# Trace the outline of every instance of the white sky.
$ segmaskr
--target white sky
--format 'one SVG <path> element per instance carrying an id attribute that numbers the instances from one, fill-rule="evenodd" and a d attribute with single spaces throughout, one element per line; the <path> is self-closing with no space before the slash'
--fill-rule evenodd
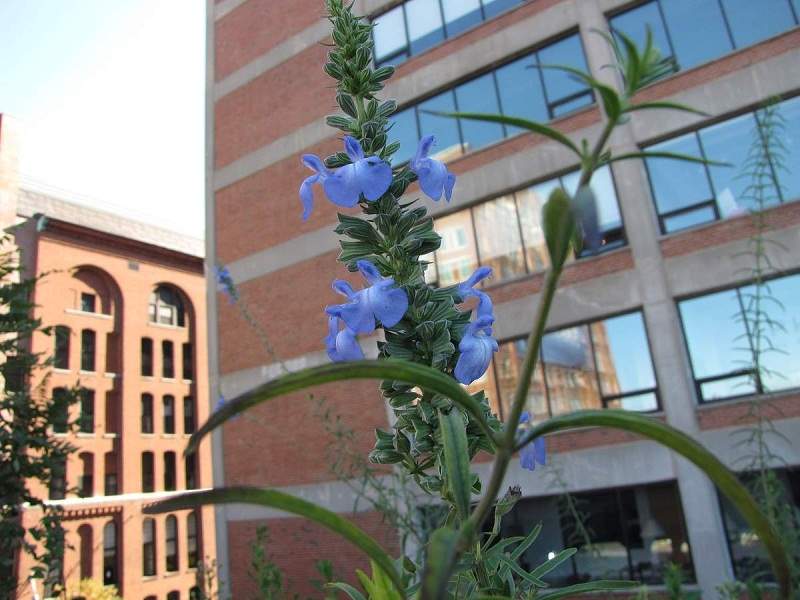
<path id="1" fill-rule="evenodd" d="M 15 116 L 22 124 L 20 170 L 24 183 L 87 204 L 200 237 L 204 234 L 204 138 L 205 0 L 0 0 L 0 112 Z"/>

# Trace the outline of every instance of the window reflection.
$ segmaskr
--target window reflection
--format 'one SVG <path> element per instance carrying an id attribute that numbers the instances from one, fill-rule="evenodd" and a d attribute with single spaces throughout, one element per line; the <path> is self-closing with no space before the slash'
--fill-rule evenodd
<path id="1" fill-rule="evenodd" d="M 546 334 L 542 340 L 542 358 L 549 395 L 551 411 L 553 415 L 568 413 L 577 410 L 602 408 L 593 358 L 592 356 L 587 326 L 580 326 Z"/>
<path id="2" fill-rule="evenodd" d="M 528 571 L 548 560 L 548 554 L 566 547 L 575 547 L 579 550 L 572 559 L 563 563 L 543 578 L 551 586 L 561 586 L 597 579 L 632 579 L 647 583 L 662 583 L 666 566 L 673 562 L 683 566 L 688 582 L 694 579 L 691 555 L 677 487 L 673 482 L 634 487 L 572 494 L 573 498 L 584 517 L 583 525 L 591 532 L 591 548 L 586 545 L 585 537 L 580 534 L 572 513 L 566 510 L 556 497 L 528 498 L 520 500 L 502 524 L 502 536 L 508 537 L 528 534 L 535 525 L 542 523 L 542 529 L 536 543 L 532 544 L 520 558 L 520 565 Z"/>
<path id="3" fill-rule="evenodd" d="M 519 373 L 527 348 L 527 343 L 525 339 L 521 339 L 501 344 L 499 351 L 495 354 L 494 361 L 495 366 L 499 401 L 502 407 L 502 414 L 508 414 L 519 377 Z M 547 399 L 541 364 L 537 364 L 534 372 L 525 405 L 525 410 L 529 411 L 535 418 L 548 416 Z"/>
<path id="4" fill-rule="evenodd" d="M 493 72 L 459 86 L 455 90 L 459 112 L 491 113 L 498 114 L 500 110 Z M 476 150 L 504 137 L 504 130 L 501 124 L 460 119 L 460 124 L 465 152 Z"/>
<path id="5" fill-rule="evenodd" d="M 488 266 L 493 269 L 494 277 L 500 280 L 511 278 L 525 274 L 526 270 L 514 198 L 510 194 L 479 205 L 474 210 L 474 219 L 481 262 L 482 266 Z"/>
<path id="6" fill-rule="evenodd" d="M 452 215 L 436 220 L 436 229 L 442 239 L 440 247 L 435 253 L 438 271 L 439 285 L 446 286 L 458 283 L 468 278 L 476 268 L 478 263 L 471 216 L 470 211 L 461 211 Z"/>
<path id="7" fill-rule="evenodd" d="M 796 368 L 797 358 L 800 354 L 800 274 L 768 281 L 759 291 L 751 285 L 681 301 L 679 308 L 700 401 L 716 400 L 756 393 L 763 393 L 800 388 L 800 374 Z M 758 373 L 754 369 L 754 348 L 760 348 L 759 356 L 762 369 Z M 762 332 L 759 339 L 754 338 L 758 329 Z M 757 311 L 762 313 L 756 324 Z"/>
<path id="8" fill-rule="evenodd" d="M 440 42 L 445 37 L 443 27 L 441 9 L 437 2 L 429 0 L 410 0 L 405 3 L 406 17 L 411 54 L 416 54 L 423 51 Z"/>

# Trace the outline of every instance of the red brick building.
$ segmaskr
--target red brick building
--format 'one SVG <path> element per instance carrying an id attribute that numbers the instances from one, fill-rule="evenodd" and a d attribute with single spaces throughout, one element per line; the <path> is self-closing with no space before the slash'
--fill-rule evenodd
<path id="1" fill-rule="evenodd" d="M 18 187 L 14 169 L 6 169 L 5 199 L 13 202 L 14 234 L 27 274 L 45 275 L 35 290 L 36 315 L 45 325 L 55 327 L 55 336 L 35 335 L 31 351 L 54 357 L 54 366 L 45 383 L 45 393 L 56 394 L 79 383 L 83 390 L 64 422 L 53 424 L 53 434 L 67 439 L 76 449 L 64 466 L 63 477 L 36 493 L 62 506 L 67 545 L 63 577 L 67 585 L 89 577 L 117 587 L 122 598 L 173 600 L 195 597 L 203 564 L 215 559 L 215 534 L 212 508 L 146 517 L 141 509 L 182 490 L 211 486 L 210 444 L 205 443 L 198 454 L 185 460 L 182 453 L 189 435 L 209 415 L 205 286 L 201 242 L 172 232 Z M 39 581 L 26 582 L 31 564 L 23 555 L 16 574 L 23 585 L 18 598 L 41 598 L 47 596 Z M 24 522 L 35 522 L 40 515 L 35 508 L 24 513 Z"/>
<path id="2" fill-rule="evenodd" d="M 623 31 L 641 43 L 649 26 L 663 55 L 675 58 L 676 72 L 642 91 L 639 100 L 678 100 L 710 116 L 662 111 L 638 112 L 611 137 L 615 154 L 654 147 L 732 163 L 731 170 L 650 160 L 614 163 L 591 181 L 599 203 L 605 244 L 598 255 L 577 258 L 565 269 L 528 407 L 539 416 L 604 405 L 652 413 L 701 440 L 739 470 L 747 456 L 734 437 L 755 401 L 774 408 L 775 425 L 790 441 L 800 439 L 800 381 L 796 375 L 800 314 L 800 171 L 800 6 L 796 0 L 749 3 L 665 0 L 356 0 L 354 10 L 374 20 L 375 63 L 398 66 L 382 97 L 398 101 L 391 138 L 402 141 L 396 161 L 408 160 L 422 134 L 436 134 L 439 150 L 458 179 L 451 204 L 426 202 L 443 240 L 428 277 L 445 286 L 461 280 L 479 264 L 492 265 L 496 274 L 489 287 L 497 312 L 496 334 L 502 347 L 483 383 L 502 417 L 547 264 L 539 218 L 540 205 L 553 185 L 574 186 L 575 158 L 544 138 L 493 125 L 439 118 L 427 111 L 499 112 L 547 121 L 574 140 L 597 138 L 605 117 L 590 91 L 556 71 L 534 68 L 544 64 L 566 64 L 589 70 L 596 79 L 620 88 L 608 43 L 594 31 Z M 291 369 L 324 362 L 325 305 L 338 301 L 329 283 L 345 271 L 336 261 L 335 207 L 319 196 L 312 216 L 303 223 L 297 189 L 308 173 L 299 160 L 301 153 L 327 155 L 341 149 L 337 134 L 323 119 L 336 111 L 331 81 L 323 72 L 328 31 L 323 0 L 208 0 L 208 260 L 226 265 L 281 360 Z M 552 436 L 548 441 L 561 480 L 512 468 L 507 482 L 521 484 L 525 497 L 512 526 L 523 531 L 544 520 L 543 540 L 529 552 L 531 563 L 572 542 L 554 500 L 565 488 L 585 502 L 600 554 L 582 551 L 556 575 L 556 584 L 596 577 L 632 577 L 657 586 L 669 561 L 681 562 L 692 585 L 711 595 L 718 584 L 733 577 L 746 578 L 760 554 L 739 518 L 720 501 L 714 488 L 695 470 L 660 447 L 611 431 L 596 429 Z M 226 426 L 214 463 L 219 483 L 266 485 L 301 495 L 344 513 L 351 509 L 353 496 L 321 459 L 327 438 L 305 395 L 295 393 Z M 763 103 L 778 95 L 787 170 L 775 168 L 767 197 L 768 236 L 786 249 L 771 246 L 773 289 L 786 308 L 777 316 L 787 329 L 778 342 L 789 358 L 768 359 L 784 379 L 756 376 L 732 348 L 755 343 L 748 327 L 749 240 L 756 232 L 746 210 L 755 206 L 742 184 L 747 151 L 767 134 Z M 310 592 L 314 558 L 330 558 L 343 576 L 365 562 L 354 551 L 306 523 L 269 511 L 226 509 L 218 540 L 224 580 L 236 598 L 253 590 L 245 568 L 255 527 L 266 522 L 272 530 L 278 560 L 300 592 Z M 212 390 L 231 397 L 279 374 L 282 369 L 235 307 L 221 295 L 209 296 Z M 390 427 L 387 410 L 371 382 L 329 386 L 317 391 L 355 432 L 365 454 L 371 447 L 374 427 Z M 775 442 L 789 499 L 800 503 L 798 446 Z M 352 518 L 396 551 L 392 533 L 368 510 Z M 484 476 L 487 464 L 474 466 Z"/>

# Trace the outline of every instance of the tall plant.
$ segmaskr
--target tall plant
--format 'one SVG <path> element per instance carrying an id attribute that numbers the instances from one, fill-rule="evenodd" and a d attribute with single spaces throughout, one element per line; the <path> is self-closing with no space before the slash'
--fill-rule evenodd
<path id="1" fill-rule="evenodd" d="M 478 379 L 486 370 L 497 347 L 492 328 L 495 317 L 490 296 L 478 286 L 492 271 L 482 267 L 460 285 L 443 288 L 430 287 L 424 280 L 425 261 L 420 258 L 438 248 L 441 241 L 423 207 L 401 200 L 415 180 L 424 194 L 436 201 L 452 196 L 456 177 L 430 153 L 436 140 L 425 136 L 408 165 L 390 164 L 400 143 L 390 141 L 389 119 L 397 105 L 377 96 L 394 71 L 392 67 L 373 68 L 370 25 L 354 15 L 345 0 L 326 0 L 334 45 L 323 68 L 336 84 L 336 102 L 345 114 L 328 117 L 327 123 L 344 133 L 344 151 L 325 158 L 305 154 L 301 160 L 313 172 L 299 187 L 304 218 L 313 210 L 314 186 L 321 186 L 328 199 L 339 206 L 361 208 L 363 217 L 339 214 L 340 261 L 364 277 L 365 287 L 357 291 L 342 280 L 332 285 L 347 301 L 326 309 L 330 323 L 325 347 L 333 363 L 284 375 L 224 404 L 193 436 L 186 451 L 193 452 L 202 438 L 234 415 L 281 395 L 328 382 L 355 379 L 377 379 L 397 419 L 391 431 L 378 431 L 372 461 L 396 465 L 410 474 L 429 495 L 438 496 L 450 511 L 445 523 L 431 535 L 424 565 L 411 565 L 408 560 L 393 561 L 375 541 L 342 516 L 277 490 L 242 487 L 220 489 L 174 497 L 148 510 L 159 512 L 208 503 L 247 502 L 277 508 L 315 520 L 359 546 L 372 559 L 372 574 L 359 573 L 360 584 L 370 598 L 530 597 L 555 598 L 587 591 L 626 588 L 630 582 L 595 582 L 549 591 L 542 577 L 575 552 L 567 549 L 530 572 L 519 567 L 516 560 L 537 537 L 540 526 L 523 538 L 500 539 L 498 524 L 520 495 L 512 489 L 498 500 L 510 460 L 519 451 L 523 466 L 531 469 L 545 460 L 542 436 L 551 432 L 585 426 L 607 426 L 635 432 L 668 446 L 703 469 L 749 520 L 768 548 L 785 596 L 789 594 L 788 564 L 777 535 L 733 474 L 693 439 L 657 420 L 619 410 L 581 411 L 535 424 L 524 409 L 548 315 L 567 256 L 598 243 L 596 204 L 589 183 L 595 170 L 614 161 L 650 156 L 697 160 L 669 153 L 612 154 L 606 145 L 615 127 L 635 111 L 661 109 L 697 112 L 670 102 L 634 102 L 636 92 L 672 69 L 648 40 L 642 52 L 626 37 L 608 40 L 615 50 L 623 86 L 621 92 L 578 70 L 563 67 L 597 94 L 607 118 L 598 140 L 577 144 L 556 130 L 539 123 L 507 116 L 459 113 L 452 117 L 503 123 L 532 131 L 568 148 L 582 168 L 578 188 L 573 198 L 563 188 L 554 190 L 542 211 L 542 223 L 551 262 L 533 321 L 521 374 L 505 425 L 493 417 L 483 392 L 469 394 L 462 385 Z M 366 360 L 356 338 L 381 328 L 384 334 L 377 360 Z M 490 478 L 484 484 L 470 469 L 470 461 L 480 449 L 495 455 Z M 494 510 L 495 530 L 483 535 L 480 529 Z M 354 599 L 365 595 L 345 584 L 337 584 Z M 475 302 L 472 311 L 460 308 L 465 302 Z"/>
<path id="2" fill-rule="evenodd" d="M 52 426 L 60 421 L 67 428 L 68 407 L 77 400 L 75 390 L 48 398 L 45 391 L 50 358 L 31 351 L 31 342 L 34 335 L 52 333 L 34 315 L 33 292 L 38 280 L 27 276 L 19 263 L 19 256 L 9 235 L 0 239 L 0 348 L 3 356 L 0 373 L 4 385 L 0 402 L 0 598 L 15 598 L 18 587 L 31 579 L 43 580 L 48 589 L 57 588 L 61 583 L 65 543 L 59 507 L 48 503 L 35 490 L 64 484 L 63 466 L 69 453 L 74 449 L 66 440 L 52 436 Z M 24 580 L 18 582 L 15 576 L 15 564 L 23 553 L 31 557 L 35 564 Z M 40 511 L 37 519 L 32 519 L 30 524 L 23 524 L 23 510 Z"/>

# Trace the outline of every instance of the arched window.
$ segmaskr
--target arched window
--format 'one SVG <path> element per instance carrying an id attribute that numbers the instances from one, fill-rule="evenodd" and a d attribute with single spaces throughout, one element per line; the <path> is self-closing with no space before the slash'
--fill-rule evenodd
<path id="1" fill-rule="evenodd" d="M 179 294 L 175 289 L 165 286 L 159 286 L 151 295 L 148 309 L 149 319 L 151 322 L 163 324 L 183 327 L 185 323 L 185 312 L 183 302 Z"/>
<path id="2" fill-rule="evenodd" d="M 79 392 L 80 402 L 80 410 L 79 429 L 81 433 L 94 433 L 95 423 L 95 391 L 89 389 L 81 388 Z"/>
<path id="3" fill-rule="evenodd" d="M 196 568 L 199 561 L 199 524 L 197 511 L 191 511 L 187 516 L 187 564 L 189 568 Z"/>
<path id="4" fill-rule="evenodd" d="M 146 493 L 154 491 L 154 481 L 155 477 L 154 470 L 154 453 L 147 451 L 142 453 L 141 475 L 142 483 L 142 491 Z"/>
<path id="5" fill-rule="evenodd" d="M 78 529 L 78 534 L 80 542 L 79 548 L 80 558 L 80 579 L 91 579 L 93 575 L 93 530 L 90 524 L 83 524 Z"/>
<path id="6" fill-rule="evenodd" d="M 193 380 L 193 348 L 191 342 L 186 342 L 182 344 L 182 378 L 185 380 Z"/>
<path id="7" fill-rule="evenodd" d="M 173 515 L 168 515 L 165 522 L 166 536 L 165 552 L 166 558 L 166 572 L 172 572 L 177 571 L 179 567 L 177 528 L 177 518 Z"/>
<path id="8" fill-rule="evenodd" d="M 60 500 L 65 498 L 66 490 L 66 460 L 65 456 L 60 458 L 56 459 L 51 468 L 51 474 L 49 484 L 49 500 Z"/>
<path id="9" fill-rule="evenodd" d="M 80 496 L 86 498 L 94 495 L 94 457 L 92 453 L 84 452 L 78 455 L 81 463 L 82 469 L 79 482 L 79 490 Z"/>
<path id="10" fill-rule="evenodd" d="M 81 332 L 81 370 L 85 371 L 94 372 L 96 369 L 96 333 L 90 329 L 83 329 Z"/>
<path id="11" fill-rule="evenodd" d="M 189 591 L 189 600 L 201 600 L 201 595 L 200 588 L 197 586 L 193 586 Z"/>
<path id="12" fill-rule="evenodd" d="M 114 585 L 118 583 L 118 565 L 117 528 L 116 523 L 112 520 L 105 525 L 103 531 L 103 585 Z"/>
<path id="13" fill-rule="evenodd" d="M 104 495 L 116 495 L 118 492 L 117 457 L 116 453 L 114 451 L 105 453 L 104 460 L 105 473 L 104 490 Z"/>
<path id="14" fill-rule="evenodd" d="M 69 417 L 68 413 L 69 405 L 69 391 L 65 388 L 59 387 L 53 389 L 52 396 L 53 394 L 54 411 L 52 423 L 53 433 L 64 434 L 68 432 Z"/>
<path id="15" fill-rule="evenodd" d="M 153 399 L 152 394 L 146 393 L 141 394 L 141 433 L 153 434 L 154 430 Z"/>
<path id="16" fill-rule="evenodd" d="M 196 418 L 195 401 L 193 396 L 185 396 L 183 399 L 183 410 L 184 432 L 186 434 L 194 433 L 196 428 Z"/>
<path id="17" fill-rule="evenodd" d="M 172 591 L 167 594 L 167 600 L 180 600 L 180 595 L 179 591 Z"/>
<path id="18" fill-rule="evenodd" d="M 174 491 L 176 488 L 176 453 L 172 451 L 168 451 L 164 453 L 164 490 L 169 491 Z"/>
<path id="19" fill-rule="evenodd" d="M 55 338 L 54 367 L 60 369 L 69 369 L 70 339 L 70 328 L 66 326 L 56 326 L 55 331 Z"/>
<path id="20" fill-rule="evenodd" d="M 142 549 L 143 555 L 143 576 L 152 576 L 156 575 L 156 537 L 155 520 L 151 518 L 146 518 L 143 522 L 143 545 Z"/>
<path id="21" fill-rule="evenodd" d="M 162 400 L 163 404 L 163 432 L 167 434 L 175 434 L 175 400 L 173 395 L 165 395 Z"/>
<path id="22" fill-rule="evenodd" d="M 162 340 L 162 377 L 168 379 L 173 379 L 175 376 L 174 351 L 174 345 L 172 341 L 166 340 Z"/>

